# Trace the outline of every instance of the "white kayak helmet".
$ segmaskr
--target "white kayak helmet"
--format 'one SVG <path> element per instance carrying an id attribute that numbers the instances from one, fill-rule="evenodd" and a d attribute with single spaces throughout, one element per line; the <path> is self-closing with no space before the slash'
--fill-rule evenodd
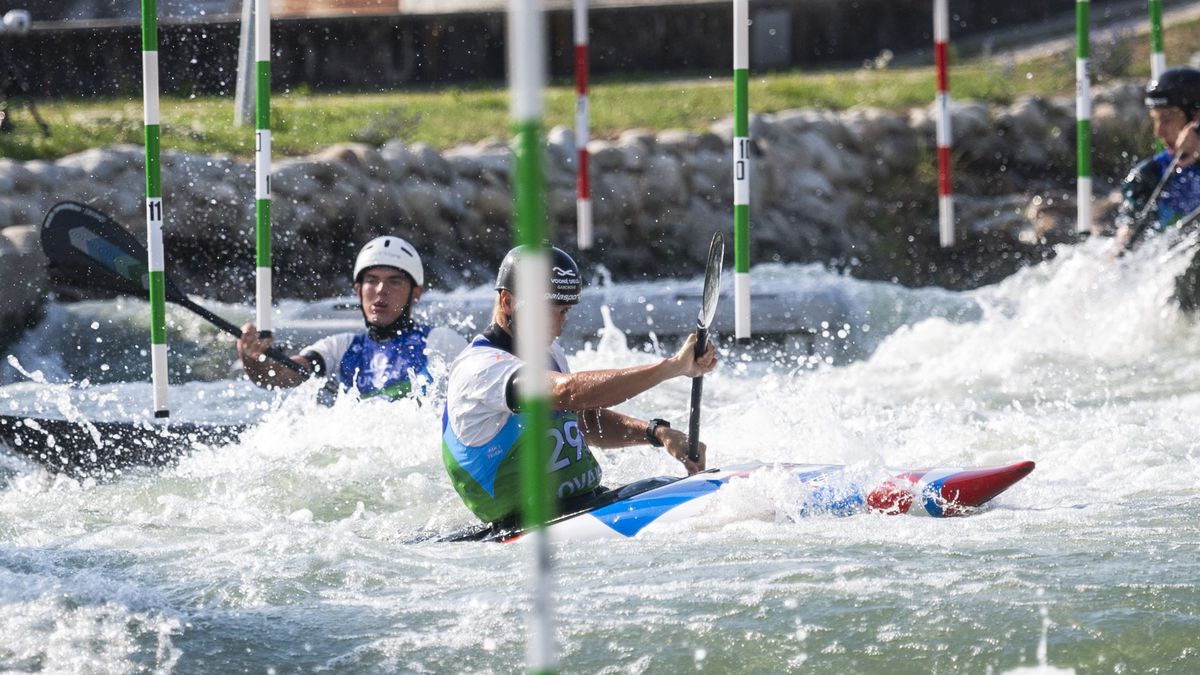
<path id="1" fill-rule="evenodd" d="M 355 283 L 360 283 L 363 270 L 376 266 L 389 266 L 400 270 L 410 275 L 417 286 L 424 286 L 424 276 L 422 262 L 414 247 L 405 240 L 395 236 L 380 236 L 368 242 L 360 251 L 355 261 L 353 277 Z"/>

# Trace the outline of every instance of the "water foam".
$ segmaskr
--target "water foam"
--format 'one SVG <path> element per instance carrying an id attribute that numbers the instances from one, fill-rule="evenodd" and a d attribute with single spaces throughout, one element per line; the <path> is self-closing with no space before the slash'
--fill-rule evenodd
<path id="1" fill-rule="evenodd" d="M 764 274 L 836 286 L 864 308 L 861 325 L 830 333 L 856 360 L 835 366 L 788 342 L 749 352 L 722 342 L 722 367 L 706 378 L 702 432 L 712 466 L 750 461 L 846 464 L 868 478 L 890 466 L 999 464 L 1029 458 L 1040 464 L 1034 474 L 970 518 L 942 520 L 865 515 L 844 518 L 804 512 L 806 489 L 768 471 L 716 499 L 709 520 L 639 541 L 559 549 L 560 639 L 568 665 L 579 670 L 782 670 L 793 667 L 825 672 L 965 670 L 1000 672 L 1037 663 L 1041 668 L 1152 667 L 1135 643 L 1152 644 L 1186 668 L 1195 570 L 1187 551 L 1200 540 L 1193 494 L 1200 479 L 1200 448 L 1194 439 L 1197 326 L 1167 301 L 1185 257 L 1153 244 L 1114 263 L 1091 241 L 990 288 L 964 293 L 863 282 L 807 266 L 772 266 Z M 238 444 L 195 452 L 170 469 L 135 471 L 111 483 L 55 477 L 6 455 L 0 510 L 3 634 L 23 636 L 0 659 L 6 667 L 63 670 L 191 669 L 198 659 L 214 670 L 287 666 L 363 670 L 516 669 L 522 655 L 523 553 L 515 546 L 405 544 L 415 533 L 447 531 L 472 522 L 441 468 L 437 402 L 388 404 L 341 399 L 328 409 L 313 403 L 315 384 L 284 394 L 264 393 L 245 382 L 196 379 L 171 388 L 178 419 L 214 422 L 261 420 Z M 49 380 L 0 386 L 0 411 L 60 416 L 61 396 L 89 419 L 138 419 L 147 414 L 150 389 L 144 382 L 65 383 L 79 363 L 36 359 L 22 346 L 17 360 Z M 656 347 L 629 346 L 615 325 L 590 346 L 568 345 L 576 370 L 649 363 L 663 355 Z M 657 448 L 599 449 L 608 483 L 620 483 L 655 474 L 682 475 L 682 466 Z M 686 424 L 690 384 L 679 378 L 619 406 L 626 413 Z M 1042 607 L 1055 621 L 1035 656 Z M 219 359 L 232 360 L 232 347 L 221 337 Z"/>

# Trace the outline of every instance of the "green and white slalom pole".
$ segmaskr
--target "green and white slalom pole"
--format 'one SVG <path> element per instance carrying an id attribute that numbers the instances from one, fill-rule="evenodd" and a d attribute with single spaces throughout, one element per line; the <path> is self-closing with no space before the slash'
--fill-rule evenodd
<path id="1" fill-rule="evenodd" d="M 260 337 L 270 337 L 273 331 L 272 312 L 271 200 L 270 60 L 270 0 L 255 0 L 255 38 L 256 164 L 256 323 Z"/>
<path id="2" fill-rule="evenodd" d="M 1091 127 L 1091 103 L 1089 62 L 1090 48 L 1090 0 L 1076 0 L 1077 33 L 1076 73 L 1077 79 L 1077 164 L 1078 168 L 1077 189 L 1077 233 L 1087 233 L 1091 231 L 1092 217 Z"/>
<path id="3" fill-rule="evenodd" d="M 517 243 L 527 248 L 517 263 L 517 285 L 526 303 L 518 310 L 520 330 L 516 334 L 517 356 L 524 361 L 528 374 L 520 379 L 519 399 L 526 425 L 519 460 L 524 524 L 532 529 L 533 565 L 533 602 L 529 625 L 528 670 L 533 673 L 553 673 L 556 666 L 552 601 L 552 561 L 549 541 L 544 525 L 552 515 L 552 503 L 545 475 L 546 458 L 550 455 L 548 444 L 550 405 L 546 368 L 546 337 L 550 334 L 548 296 L 550 267 L 546 241 L 543 164 L 543 91 L 545 80 L 545 41 L 543 7 L 540 0 L 509 0 L 507 42 L 511 105 L 515 136 L 514 208 L 517 221 Z"/>
<path id="4" fill-rule="evenodd" d="M 1166 62 L 1164 46 L 1162 22 L 1162 0 L 1149 0 L 1149 11 L 1151 46 L 1151 79 L 1158 80 L 1163 71 L 1166 70 Z M 1160 153 L 1164 148 L 1161 139 L 1155 137 L 1155 151 Z"/>
<path id="5" fill-rule="evenodd" d="M 739 341 L 751 338 L 751 308 L 749 234 L 751 155 L 748 118 L 749 21 L 748 0 L 733 0 L 733 46 L 734 116 L 733 158 L 734 174 L 735 336 Z"/>
<path id="6" fill-rule="evenodd" d="M 1157 80 L 1166 67 L 1162 21 L 1162 0 L 1149 0 L 1149 11 L 1151 46 L 1151 78 Z"/>
<path id="7" fill-rule="evenodd" d="M 163 240 L 163 207 L 161 195 L 160 117 L 157 21 L 157 0 L 142 0 L 142 42 L 146 199 L 146 213 L 150 315 L 152 379 L 154 414 L 156 418 L 169 418 L 168 395 L 166 324 L 165 319 L 165 256 Z"/>

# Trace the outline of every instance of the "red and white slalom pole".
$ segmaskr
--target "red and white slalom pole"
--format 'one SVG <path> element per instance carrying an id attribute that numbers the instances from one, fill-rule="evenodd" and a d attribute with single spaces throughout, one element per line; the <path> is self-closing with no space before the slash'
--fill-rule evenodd
<path id="1" fill-rule="evenodd" d="M 951 123 L 949 112 L 949 103 L 947 49 L 949 30 L 948 0 L 934 0 L 934 49 L 937 80 L 936 109 L 936 131 L 938 167 L 939 223 L 940 245 L 948 248 L 954 244 L 954 209 L 950 173 Z"/>
<path id="2" fill-rule="evenodd" d="M 577 149 L 577 241 L 579 250 L 590 249 L 593 243 L 592 204 L 590 192 L 590 174 L 588 145 L 590 132 L 589 125 L 589 102 L 588 79 L 589 62 L 588 53 L 588 0 L 573 0 L 575 70 L 577 95 L 575 140 Z"/>

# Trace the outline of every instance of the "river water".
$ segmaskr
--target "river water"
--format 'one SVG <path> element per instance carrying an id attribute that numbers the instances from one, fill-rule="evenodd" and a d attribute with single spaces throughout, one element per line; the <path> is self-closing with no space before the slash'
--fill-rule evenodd
<path id="1" fill-rule="evenodd" d="M 564 672 L 810 672 L 815 673 L 1200 672 L 1200 509 L 1196 497 L 1200 476 L 1200 328 L 1167 301 L 1185 258 L 1154 244 L 1112 265 L 1099 242 L 1088 242 L 992 287 L 964 293 L 862 282 L 806 266 L 759 267 L 754 274 L 835 285 L 861 307 L 863 324 L 829 329 L 856 357 L 830 365 L 790 340 L 747 351 L 725 343 L 720 370 L 707 378 L 703 433 L 712 467 L 750 460 L 842 463 L 859 466 L 986 465 L 1033 459 L 1036 472 L 974 515 L 953 520 L 873 515 L 786 518 L 796 491 L 769 473 L 720 494 L 706 518 L 671 532 L 633 540 L 557 547 L 557 640 Z M 106 482 L 55 477 L 0 449 L 0 669 L 66 672 L 517 672 L 524 660 L 529 550 L 525 545 L 409 543 L 415 538 L 471 523 L 441 468 L 437 406 L 340 401 L 330 409 L 312 404 L 312 388 L 278 397 L 226 378 L 233 347 L 182 313 L 171 313 L 181 351 L 171 400 L 177 418 L 206 421 L 262 419 L 237 445 L 197 452 L 170 469 L 138 470 Z M 12 349 L 12 364 L 1 364 L 0 412 L 129 420 L 146 413 L 150 387 L 121 373 L 142 368 L 143 356 L 112 351 L 142 326 L 145 305 L 116 301 L 53 307 L 45 323 Z M 680 471 L 660 450 L 598 450 L 610 483 Z M 576 370 L 648 362 L 656 356 L 613 335 L 569 348 Z M 686 421 L 689 382 L 677 379 L 622 406 L 630 414 Z M 92 331 L 63 354 L 59 335 L 68 323 Z"/>

